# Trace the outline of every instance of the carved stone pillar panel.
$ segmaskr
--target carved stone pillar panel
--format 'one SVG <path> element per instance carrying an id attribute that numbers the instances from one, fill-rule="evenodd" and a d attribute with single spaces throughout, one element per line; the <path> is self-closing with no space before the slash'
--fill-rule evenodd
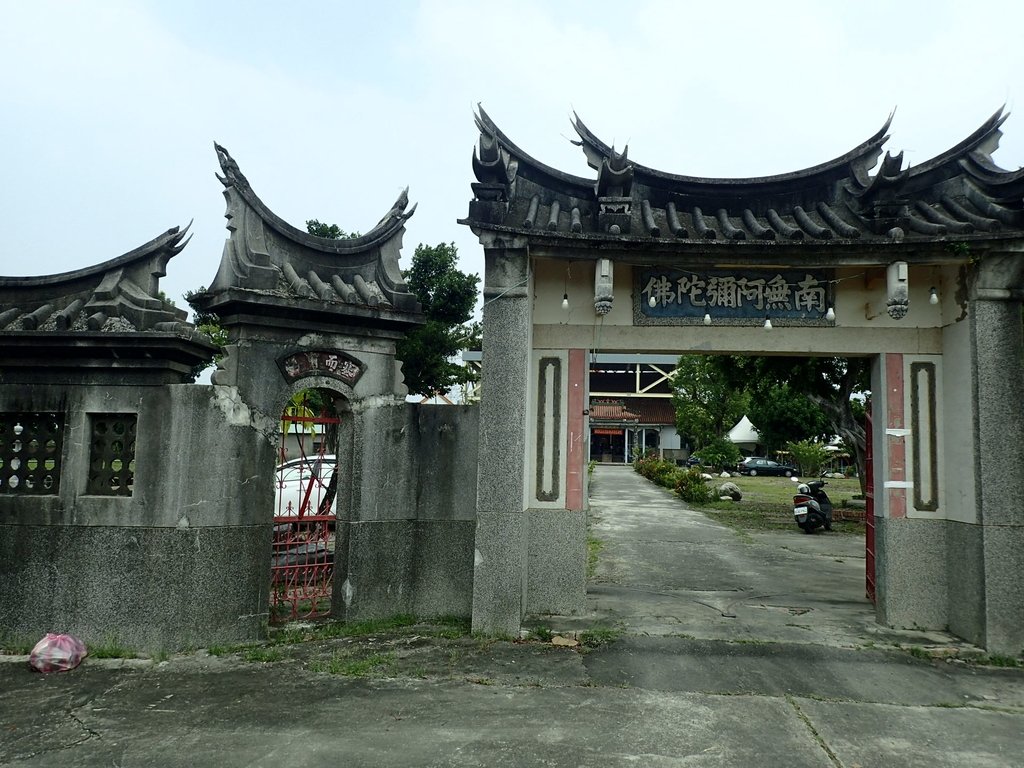
<path id="1" fill-rule="evenodd" d="M 920 627 L 939 629 L 948 624 L 947 540 L 944 520 L 928 519 L 932 511 L 919 512 L 914 497 L 914 399 L 923 400 L 924 415 L 917 419 L 917 425 L 926 436 L 933 434 L 927 400 L 930 396 L 928 369 L 920 373 L 916 396 L 913 382 L 906 379 L 914 363 L 901 354 L 888 353 L 878 356 L 872 372 L 872 391 L 880 394 L 872 399 L 873 417 L 875 526 L 876 612 L 879 623 L 901 628 Z M 921 446 L 920 453 L 928 459 L 930 472 L 931 456 L 937 453 L 930 437 Z M 935 479 L 928 474 L 925 493 L 930 497 L 937 493 Z"/>
<path id="2" fill-rule="evenodd" d="M 944 433 L 943 404 L 943 368 L 941 355 L 904 355 L 904 410 L 907 433 L 906 452 L 908 489 L 907 498 L 907 516 L 935 519 L 946 518 L 945 504 L 948 480 L 958 472 L 944 471 L 944 448 L 942 437 Z"/>
<path id="3" fill-rule="evenodd" d="M 568 371 L 568 359 L 564 352 L 548 352 L 534 354 L 534 417 L 531 424 L 529 452 L 531 459 L 529 507 L 565 508 L 565 436 L 567 426 L 566 379 Z"/>

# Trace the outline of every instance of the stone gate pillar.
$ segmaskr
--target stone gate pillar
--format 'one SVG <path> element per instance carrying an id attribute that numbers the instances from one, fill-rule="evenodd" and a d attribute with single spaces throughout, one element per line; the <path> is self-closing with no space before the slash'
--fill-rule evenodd
<path id="1" fill-rule="evenodd" d="M 477 526 L 474 558 L 473 631 L 511 634 L 518 633 L 525 603 L 528 534 L 524 500 L 527 462 L 526 444 L 532 335 L 529 256 L 525 248 L 488 248 L 485 252 L 485 275 L 483 321 L 483 370 L 477 494 Z"/>
<path id="2" fill-rule="evenodd" d="M 975 471 L 983 555 L 984 645 L 992 653 L 1019 654 L 1024 646 L 1024 518 L 1024 331 L 1022 327 L 1022 301 L 1024 297 L 1024 259 L 1018 252 L 987 255 L 980 264 L 970 299 L 972 368 L 976 398 L 973 405 L 977 436 Z"/>

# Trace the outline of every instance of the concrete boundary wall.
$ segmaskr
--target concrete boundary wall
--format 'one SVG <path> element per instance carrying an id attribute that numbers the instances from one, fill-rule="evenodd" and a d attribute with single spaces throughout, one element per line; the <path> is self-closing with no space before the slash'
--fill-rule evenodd
<path id="1" fill-rule="evenodd" d="M 16 644 L 32 643 L 48 631 L 72 632 L 91 645 L 113 643 L 140 651 L 174 650 L 259 639 L 267 619 L 275 450 L 254 416 L 229 386 L 169 385 L 142 387 L 0 387 L 0 411 L 61 413 L 66 422 L 59 495 L 0 495 L 0 637 Z M 388 438 L 352 451 L 353 462 L 362 462 L 360 505 L 338 528 L 336 614 L 342 618 L 368 618 L 407 613 L 468 616 L 471 611 L 475 496 L 477 408 L 401 404 L 355 417 L 364 427 L 385 428 Z M 130 413 L 138 418 L 135 485 L 131 497 L 96 496 L 85 493 L 90 443 L 84 435 L 91 414 Z"/>
<path id="2" fill-rule="evenodd" d="M 15 641 L 34 641 L 47 632 L 72 632 L 91 644 L 113 642 L 139 650 L 169 650 L 251 639 L 260 635 L 267 615 L 273 466 L 273 448 L 248 421 L 226 407 L 222 388 L 192 384 L 141 387 L 0 386 L 0 410 L 60 413 L 66 425 L 59 495 L 0 494 L 0 632 Z M 113 413 L 137 415 L 135 487 L 131 496 L 100 496 L 87 493 L 91 442 L 85 430 L 92 415 Z"/>
<path id="3" fill-rule="evenodd" d="M 475 526 L 475 488 L 479 408 L 469 406 L 400 405 L 358 415 L 352 456 L 354 492 L 360 496 L 352 506 L 352 519 L 338 522 L 333 612 L 336 617 L 357 620 L 385 617 L 401 613 L 470 616 L 472 604 L 473 541 Z M 386 433 L 386 440 L 373 442 L 360 440 L 365 429 Z"/>

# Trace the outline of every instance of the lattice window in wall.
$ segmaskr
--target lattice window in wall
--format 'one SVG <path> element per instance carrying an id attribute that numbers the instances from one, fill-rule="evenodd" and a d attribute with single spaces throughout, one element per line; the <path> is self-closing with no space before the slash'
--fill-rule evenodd
<path id="1" fill-rule="evenodd" d="M 64 421 L 62 414 L 46 412 L 0 412 L 0 493 L 13 494 L 53 495 L 59 492 Z"/>
<path id="2" fill-rule="evenodd" d="M 134 484 L 137 414 L 89 414 L 91 440 L 89 473 L 86 493 L 96 495 L 131 496 Z"/>

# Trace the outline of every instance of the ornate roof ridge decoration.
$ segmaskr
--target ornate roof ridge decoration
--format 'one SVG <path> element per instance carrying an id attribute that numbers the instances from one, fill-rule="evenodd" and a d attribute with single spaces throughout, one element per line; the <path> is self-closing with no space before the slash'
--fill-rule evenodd
<path id="1" fill-rule="evenodd" d="M 250 290 L 334 305 L 350 305 L 374 311 L 420 312 L 418 302 L 408 290 L 398 264 L 405 224 L 415 211 L 416 205 L 409 209 L 408 189 L 404 190 L 393 205 L 370 231 L 358 237 L 338 240 L 314 236 L 287 223 L 267 207 L 255 193 L 236 162 L 224 147 L 215 142 L 214 146 L 224 175 L 216 176 L 225 188 L 227 228 L 231 234 L 224 251 L 217 276 L 206 293 L 211 294 L 231 288 Z"/>
<path id="2" fill-rule="evenodd" d="M 485 111 L 482 106 L 478 104 L 475 120 L 477 126 L 481 133 L 481 143 L 486 135 L 491 142 L 498 144 L 503 153 L 513 179 L 518 168 L 521 164 L 524 171 L 541 177 L 548 176 L 553 183 L 582 191 L 594 188 L 594 182 L 590 179 L 573 175 L 559 170 L 538 161 L 523 151 L 504 134 Z"/>
<path id="3" fill-rule="evenodd" d="M 908 170 L 911 177 L 919 177 L 953 164 L 959 166 L 976 154 L 990 165 L 994 171 L 1003 171 L 992 163 L 992 154 L 998 147 L 1002 134 L 1000 127 L 1010 115 L 1004 114 L 1005 106 L 1004 104 L 972 134 L 947 151 Z"/>
<path id="4" fill-rule="evenodd" d="M 165 276 L 167 263 L 184 248 L 190 238 L 186 236 L 191 223 L 183 229 L 175 227 L 135 249 L 115 258 L 90 267 L 51 275 L 24 277 L 0 277 L 0 332 L 172 332 L 190 337 L 195 333 L 194 327 L 186 322 L 187 312 L 172 305 L 162 296 L 159 287 L 159 278 Z"/>
<path id="5" fill-rule="evenodd" d="M 894 113 L 874 135 L 841 156 L 803 170 L 771 176 L 728 179 L 682 176 L 642 166 L 599 139 L 574 112 L 572 122 L 589 165 L 598 172 L 594 180 L 571 176 L 536 161 L 507 138 L 480 107 L 475 120 L 481 135 L 473 166 L 477 179 L 468 217 L 462 220 L 481 236 L 484 230 L 554 243 L 558 238 L 591 239 L 603 244 L 663 241 L 668 249 L 680 241 L 712 248 L 723 242 L 754 244 L 871 241 L 891 242 L 1020 236 L 1024 230 L 1024 169 L 1006 172 L 992 161 L 1006 116 L 1001 108 L 969 136 L 945 152 L 917 166 L 903 168 L 903 153 L 882 155 Z"/>
<path id="6" fill-rule="evenodd" d="M 879 130 L 868 139 L 844 154 L 826 162 L 800 170 L 761 177 L 702 177 L 676 174 L 658 170 L 636 163 L 631 164 L 638 176 L 646 176 L 675 183 L 699 185 L 721 185 L 733 187 L 782 183 L 825 176 L 846 175 L 851 165 L 869 168 L 873 166 L 881 153 L 882 146 L 889 137 L 887 132 L 891 125 L 894 111 Z M 577 113 L 573 112 L 572 126 L 581 139 L 572 143 L 583 148 L 589 165 L 597 170 L 602 163 L 615 155 L 614 145 L 610 147 L 602 141 L 582 122 Z"/>

